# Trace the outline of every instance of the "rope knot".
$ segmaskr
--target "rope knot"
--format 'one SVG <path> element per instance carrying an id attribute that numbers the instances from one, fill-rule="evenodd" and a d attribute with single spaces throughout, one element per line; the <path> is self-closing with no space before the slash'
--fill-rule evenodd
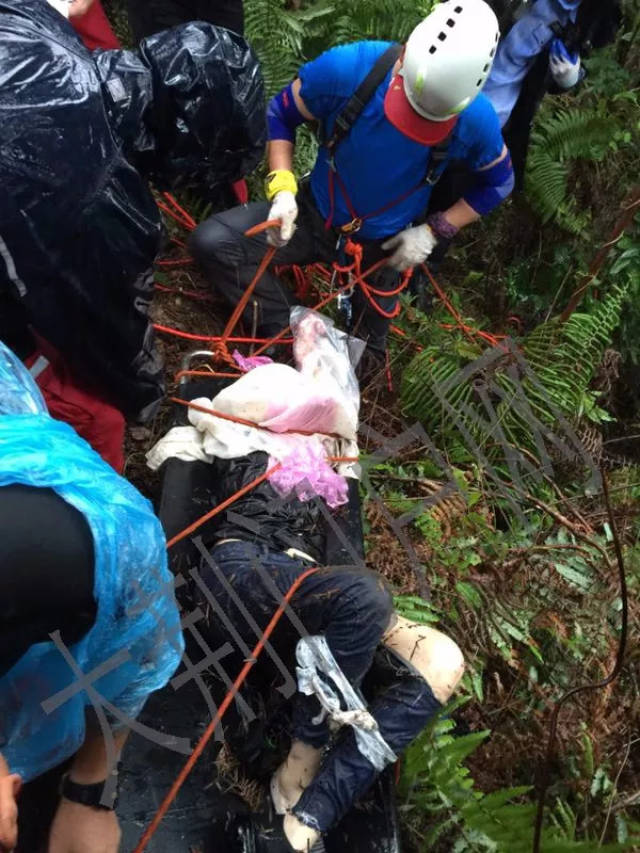
<path id="1" fill-rule="evenodd" d="M 215 341 L 213 343 L 212 354 L 213 352 L 212 361 L 215 363 L 221 363 L 232 367 L 237 370 L 238 366 L 229 351 L 225 342 L 226 341 Z"/>
<path id="2" fill-rule="evenodd" d="M 362 244 L 356 242 L 349 238 L 348 238 L 345 244 L 344 249 L 345 253 L 353 257 L 356 264 L 357 269 L 360 267 L 363 256 L 363 248 Z"/>

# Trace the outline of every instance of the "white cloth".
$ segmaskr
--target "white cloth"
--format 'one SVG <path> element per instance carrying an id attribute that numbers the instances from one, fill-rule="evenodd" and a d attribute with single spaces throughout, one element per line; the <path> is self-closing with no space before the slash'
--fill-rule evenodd
<path id="1" fill-rule="evenodd" d="M 291 321 L 299 370 L 287 365 L 272 363 L 258 366 L 222 390 L 214 399 L 200 398 L 193 400 L 196 405 L 259 425 L 263 428 L 245 425 L 193 408 L 188 409 L 191 427 L 174 427 L 147 454 L 147 464 L 155 471 L 167 458 L 175 457 L 189 461 L 237 458 L 256 451 L 266 452 L 270 457 L 270 464 L 283 463 L 272 485 L 282 490 L 287 483 L 287 495 L 293 491 L 303 501 L 318 493 L 333 507 L 349 500 L 346 481 L 339 487 L 327 457 L 358 458 L 357 434 L 359 407 L 359 391 L 348 352 L 354 341 L 333 327 L 332 321 L 312 310 L 293 308 Z M 337 470 L 340 477 L 359 478 L 360 470 L 358 462 L 338 463 Z M 312 433 L 307 436 L 294 430 Z"/>
<path id="2" fill-rule="evenodd" d="M 396 249 L 387 262 L 390 266 L 399 271 L 403 271 L 418 264 L 425 262 L 437 244 L 438 240 L 429 226 L 424 224 L 406 229 L 386 241 L 382 245 L 382 249 L 386 251 Z"/>

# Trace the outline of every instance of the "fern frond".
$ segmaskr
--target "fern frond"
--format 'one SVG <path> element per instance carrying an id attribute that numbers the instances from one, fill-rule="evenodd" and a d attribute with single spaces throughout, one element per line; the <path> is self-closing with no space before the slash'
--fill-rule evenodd
<path id="1" fill-rule="evenodd" d="M 528 158 L 525 180 L 525 191 L 533 207 L 544 222 L 554 220 L 566 230 L 577 235 L 582 233 L 589 221 L 588 213 L 576 211 L 575 202 L 568 197 L 569 166 L 577 159 L 600 160 L 607 151 L 607 147 L 616 129 L 611 127 L 611 117 L 592 111 L 577 109 L 558 111 L 550 117 L 541 117 L 532 136 L 532 143 Z"/>
<path id="2" fill-rule="evenodd" d="M 525 190 L 530 201 L 543 222 L 548 222 L 556 216 L 567 194 L 568 170 L 565 164 L 555 159 L 541 146 L 532 150 L 529 155 L 527 169 L 525 177 Z"/>
<path id="3" fill-rule="evenodd" d="M 526 367 L 514 369 L 514 365 L 506 356 L 493 364 L 490 376 L 486 376 L 484 367 L 473 370 L 474 357 L 436 347 L 427 347 L 412 360 L 404 372 L 401 393 L 405 411 L 422 422 L 430 436 L 450 453 L 464 446 L 471 453 L 470 439 L 485 450 L 491 462 L 501 464 L 507 451 L 502 435 L 513 447 L 523 447 L 540 459 L 542 451 L 541 440 L 532 423 L 534 417 L 548 431 L 561 420 L 576 422 L 590 393 L 589 386 L 620 319 L 626 288 L 615 286 L 590 313 L 575 313 L 563 324 L 556 318 L 538 326 L 520 344 Z M 490 421 L 478 391 L 479 384 L 494 401 L 496 416 Z"/>
<path id="4" fill-rule="evenodd" d="M 569 110 L 565 109 L 557 111 L 550 117 L 542 117 L 532 137 L 533 146 L 542 146 L 550 158 L 558 160 L 566 160 L 582 158 L 594 159 L 603 153 L 612 137 L 613 131 L 610 116 L 604 116 L 594 111 L 575 108 Z"/>

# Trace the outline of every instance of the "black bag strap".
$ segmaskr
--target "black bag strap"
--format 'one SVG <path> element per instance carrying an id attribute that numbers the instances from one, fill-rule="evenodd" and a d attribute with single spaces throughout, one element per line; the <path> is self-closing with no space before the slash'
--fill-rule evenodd
<path id="1" fill-rule="evenodd" d="M 333 159 L 336 149 L 349 133 L 354 124 L 389 71 L 400 57 L 402 46 L 398 44 L 392 44 L 378 58 L 370 71 L 350 98 L 335 120 L 331 136 L 325 144 L 331 159 Z"/>
<path id="2" fill-rule="evenodd" d="M 435 145 L 431 146 L 430 157 L 425 180 L 428 185 L 433 186 L 438 182 L 444 171 L 445 165 L 448 159 L 450 146 L 453 138 L 453 130 L 445 139 Z"/>

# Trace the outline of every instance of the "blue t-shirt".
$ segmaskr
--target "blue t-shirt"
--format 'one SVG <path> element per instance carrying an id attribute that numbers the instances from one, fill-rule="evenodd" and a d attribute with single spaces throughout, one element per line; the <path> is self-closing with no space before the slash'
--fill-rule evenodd
<path id="1" fill-rule="evenodd" d="M 335 152 L 337 169 L 356 213 L 362 217 L 379 210 L 418 185 L 427 175 L 431 149 L 406 137 L 389 122 L 384 113 L 384 100 L 391 78 L 391 70 Z M 325 139 L 330 137 L 335 119 L 379 57 L 389 46 L 388 42 L 364 41 L 330 49 L 300 69 L 301 96 L 309 111 L 322 122 Z M 466 161 L 472 169 L 477 170 L 499 158 L 504 145 L 497 116 L 488 100 L 480 94 L 459 116 L 449 147 L 449 159 Z M 425 184 L 407 198 L 370 218 L 366 218 L 359 233 L 364 239 L 378 239 L 396 234 L 425 212 L 432 188 Z M 311 188 L 320 213 L 326 218 L 330 213 L 328 152 L 322 146 L 312 172 Z M 353 220 L 338 184 L 335 182 L 335 210 L 332 224 L 338 227 Z"/>

